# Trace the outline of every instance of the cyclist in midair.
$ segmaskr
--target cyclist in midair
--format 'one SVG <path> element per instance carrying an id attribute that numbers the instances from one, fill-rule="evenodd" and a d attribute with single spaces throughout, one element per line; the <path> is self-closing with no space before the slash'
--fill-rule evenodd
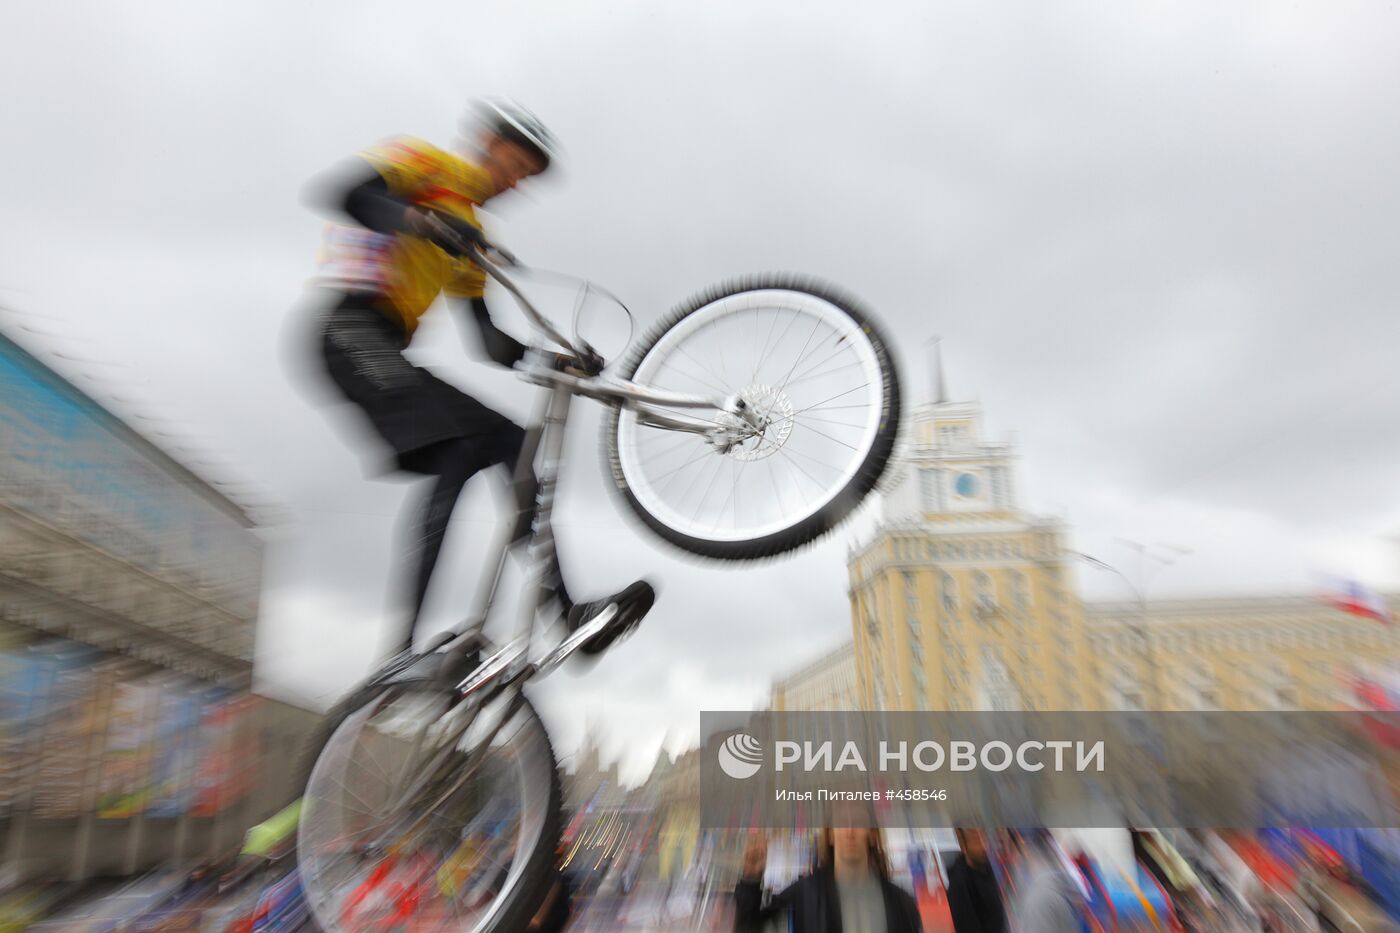
<path id="1" fill-rule="evenodd" d="M 394 638 L 397 651 L 410 650 L 454 507 L 467 481 L 480 470 L 503 463 L 514 472 L 526 433 L 520 426 L 404 356 L 420 321 L 441 295 L 472 324 L 489 361 L 509 368 L 524 358 L 526 346 L 494 325 L 484 298 L 486 273 L 466 256 L 463 246 L 485 245 L 476 208 L 548 169 L 558 147 L 552 135 L 531 112 L 511 102 L 482 103 L 483 124 L 478 155 L 466 158 L 417 139 L 398 138 L 363 152 L 360 171 L 337 189 L 331 203 L 354 223 L 333 225 L 328 231 L 321 280 L 332 293 L 320 332 L 320 353 L 329 377 L 342 394 L 359 409 L 392 452 L 395 468 L 432 479 L 412 523 L 406 611 Z M 555 557 L 546 584 L 571 632 L 615 604 L 618 610 L 602 637 L 590 639 L 581 650 L 601 650 L 641 620 L 655 600 L 654 588 L 642 579 L 605 598 L 576 603 Z M 533 469 L 526 484 L 515 490 L 521 517 L 515 533 L 528 535 L 535 497 Z M 587 375 L 601 371 L 604 361 L 594 356 L 577 362 Z"/>

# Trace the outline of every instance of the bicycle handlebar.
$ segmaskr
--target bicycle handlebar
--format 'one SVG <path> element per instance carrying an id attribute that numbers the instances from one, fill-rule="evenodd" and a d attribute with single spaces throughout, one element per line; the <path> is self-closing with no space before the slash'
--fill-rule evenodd
<path id="1" fill-rule="evenodd" d="M 510 277 L 506 275 L 502 267 L 526 268 L 512 253 L 486 240 L 479 232 L 470 240 L 455 231 L 444 231 L 458 255 L 469 258 L 510 292 L 525 312 L 528 321 L 535 329 L 567 351 L 579 370 L 591 373 L 603 360 L 594 348 L 580 338 L 578 344 L 567 338 L 534 306 Z M 609 293 L 585 282 L 586 286 L 605 294 Z"/>
<path id="2" fill-rule="evenodd" d="M 511 254 L 503 252 L 488 244 L 484 249 L 473 246 L 470 251 L 473 261 L 501 284 L 520 304 L 530 322 L 535 328 L 567 350 L 576 357 L 582 358 L 584 354 L 574 343 L 560 333 L 554 326 L 528 299 L 510 277 L 506 275 L 500 265 L 487 258 L 486 252 L 493 252 L 507 260 L 506 264 L 517 266 L 521 265 Z"/>

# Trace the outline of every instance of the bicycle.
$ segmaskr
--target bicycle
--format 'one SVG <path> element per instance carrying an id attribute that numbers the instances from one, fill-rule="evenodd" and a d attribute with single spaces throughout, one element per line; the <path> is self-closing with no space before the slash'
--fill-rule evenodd
<path id="1" fill-rule="evenodd" d="M 777 555 L 811 543 L 845 519 L 875 486 L 892 457 L 900 426 L 901 398 L 894 360 L 881 333 L 855 300 L 824 283 L 791 275 L 758 276 L 725 283 L 689 298 L 642 338 L 613 377 L 589 364 L 598 356 L 577 333 L 569 340 L 532 304 L 512 275 L 534 274 L 497 247 L 462 243 L 463 251 L 516 299 L 535 331 L 559 350 L 536 344 L 519 366 L 521 378 L 544 389 L 519 464 L 540 463 L 533 511 L 522 505 L 514 527 L 487 563 L 468 619 L 415 653 L 400 654 L 347 697 L 328 715 L 305 789 L 298 831 L 298 855 L 308 903 L 323 930 L 464 928 L 482 933 L 524 929 L 551 879 L 560 832 L 561 792 L 557 763 L 545 729 L 523 690 L 532 679 L 550 673 L 586 644 L 593 651 L 625 632 L 612 631 L 616 603 L 555 644 L 539 644 L 547 627 L 544 569 L 554 544 L 550 521 L 569 407 L 575 395 L 607 403 L 604 437 L 612 480 L 631 510 L 660 538 L 689 553 L 720 560 L 747 560 Z M 526 582 L 513 635 L 499 645 L 483 634 L 500 579 L 513 556 L 525 561 Z M 824 446 L 836 451 L 835 462 L 817 455 Z"/>

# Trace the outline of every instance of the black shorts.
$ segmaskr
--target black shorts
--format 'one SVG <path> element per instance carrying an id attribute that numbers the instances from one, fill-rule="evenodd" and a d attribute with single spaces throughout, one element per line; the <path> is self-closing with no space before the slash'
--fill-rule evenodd
<path id="1" fill-rule="evenodd" d="M 511 459 L 513 450 L 518 450 L 523 433 L 521 427 L 425 369 L 409 362 L 403 354 L 408 342 L 401 327 L 370 305 L 368 296 L 346 295 L 327 311 L 321 330 L 321 353 L 330 378 L 340 391 L 365 414 L 376 433 L 391 447 L 398 468 L 415 472 L 415 453 L 445 440 L 468 439 L 481 445 L 484 463 Z"/>

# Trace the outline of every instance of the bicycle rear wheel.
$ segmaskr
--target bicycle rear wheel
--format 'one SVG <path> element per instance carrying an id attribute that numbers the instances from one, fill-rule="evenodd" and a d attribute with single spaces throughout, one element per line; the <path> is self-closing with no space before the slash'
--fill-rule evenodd
<path id="1" fill-rule="evenodd" d="M 901 397 L 893 357 L 879 329 L 856 300 L 828 285 L 805 278 L 774 274 L 728 282 L 690 298 L 643 338 L 623 366 L 621 375 L 647 387 L 678 393 L 739 398 L 761 419 L 761 427 L 743 426 L 743 440 L 725 448 L 700 435 L 647 426 L 633 410 L 615 409 L 605 424 L 605 443 L 614 483 L 633 512 L 660 537 L 694 555 L 737 561 L 772 556 L 808 544 L 834 528 L 858 506 L 883 475 L 894 450 L 900 425 Z M 737 422 L 731 416 L 701 411 L 719 429 L 733 428 Z M 697 417 L 695 410 L 675 409 L 676 418 Z"/>
<path id="2" fill-rule="evenodd" d="M 560 790 L 555 760 L 543 724 L 523 696 L 515 709 L 499 701 L 466 727 L 465 706 L 454 706 L 449 692 L 417 685 L 386 689 L 347 717 L 331 736 L 311 773 L 304 798 L 298 837 L 299 862 L 307 899 L 317 922 L 326 933 L 368 929 L 449 929 L 484 933 L 524 929 L 551 882 L 559 833 Z"/>

